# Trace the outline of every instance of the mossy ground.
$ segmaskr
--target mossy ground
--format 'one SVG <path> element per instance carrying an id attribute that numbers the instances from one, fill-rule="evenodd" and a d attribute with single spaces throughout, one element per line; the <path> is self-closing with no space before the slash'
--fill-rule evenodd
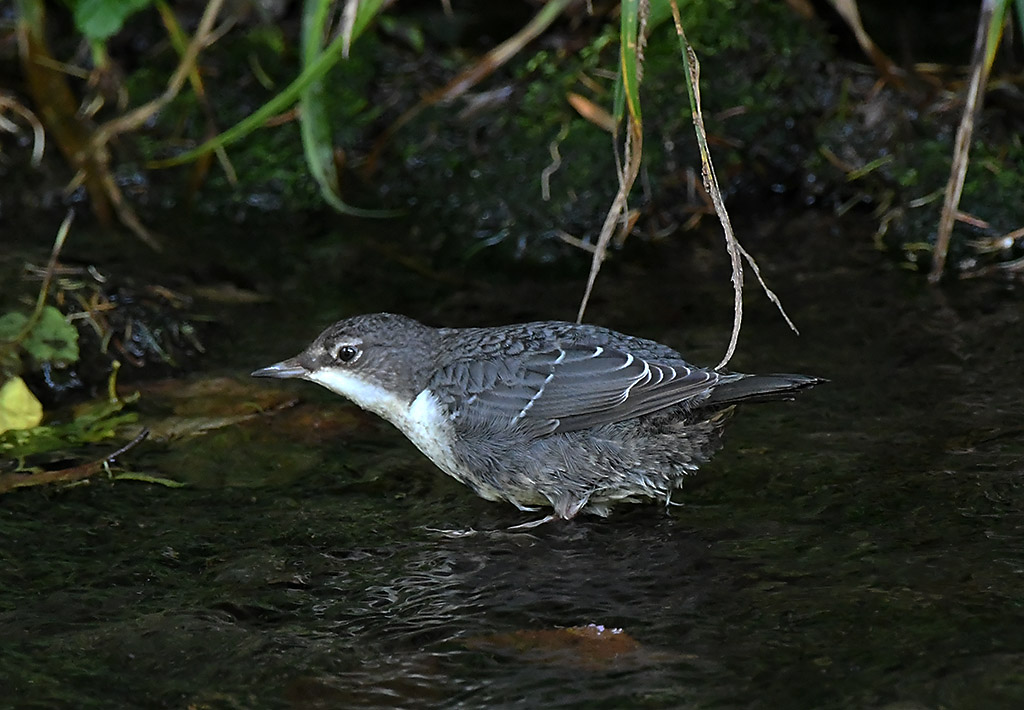
<path id="1" fill-rule="evenodd" d="M 369 175 L 364 160 L 385 127 L 428 92 L 439 87 L 478 56 L 480 36 L 496 29 L 458 17 L 442 26 L 431 10 L 413 9 L 391 21 L 386 32 L 360 38 L 351 56 L 328 75 L 330 103 L 348 197 L 353 203 L 406 210 L 413 243 L 447 260 L 471 257 L 483 251 L 541 261 L 557 259 L 572 251 L 557 237 L 562 231 L 589 241 L 597 234 L 616 185 L 613 137 L 579 115 L 566 100 L 573 91 L 610 110 L 617 57 L 616 27 L 584 21 L 573 30 L 558 26 L 464 96 L 426 110 L 392 138 Z M 702 63 L 702 99 L 719 176 L 734 206 L 784 198 L 841 212 L 852 209 L 875 212 L 882 243 L 909 266 L 926 261 L 942 201 L 934 198 L 946 182 L 960 104 L 920 81 L 903 87 L 881 85 L 872 70 L 844 58 L 822 24 L 801 18 L 782 2 L 685 3 L 684 22 Z M 669 21 L 653 29 L 646 49 L 642 92 L 645 128 L 645 168 L 631 205 L 643 212 L 633 232 L 638 236 L 664 234 L 705 207 L 692 188 L 699 166 L 677 39 Z M 240 219 L 274 209 L 317 209 L 321 202 L 303 161 L 296 123 L 258 130 L 228 150 L 240 178 L 233 186 L 215 166 L 195 197 L 199 209 L 215 213 L 232 201 Z M 988 228 L 959 227 L 954 245 L 955 264 L 964 267 L 1017 256 L 1019 250 L 977 252 L 971 238 L 999 235 L 1020 226 L 1024 211 L 1014 197 L 1024 193 L 1021 144 L 1012 114 L 992 109 L 983 113 L 961 209 L 990 223 Z M 259 27 L 230 36 L 211 58 L 216 89 L 211 102 L 219 128 L 231 125 L 273 95 L 295 72 L 293 38 Z M 195 100 L 183 98 L 177 111 L 168 111 L 142 153 L 151 156 L 165 152 L 168 125 L 179 138 L 197 135 Z M 146 95 L 144 70 L 132 76 L 133 93 Z M 258 64 L 266 80 L 260 85 L 250 69 Z M 550 193 L 542 199 L 542 178 L 549 180 Z"/>

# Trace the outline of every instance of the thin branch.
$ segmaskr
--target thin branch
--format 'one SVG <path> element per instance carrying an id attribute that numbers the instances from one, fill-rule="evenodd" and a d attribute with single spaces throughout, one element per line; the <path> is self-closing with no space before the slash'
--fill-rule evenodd
<path id="1" fill-rule="evenodd" d="M 614 233 L 616 224 L 626 212 L 628 195 L 639 172 L 642 155 L 642 129 L 640 122 L 629 116 L 624 153 L 626 164 L 618 173 L 619 189 L 607 213 L 592 256 L 590 273 L 577 315 L 577 322 L 581 323 L 598 274 L 606 255 L 608 245 Z"/>
<path id="2" fill-rule="evenodd" d="M 93 151 L 105 145 L 114 137 L 120 133 L 138 128 L 177 96 L 194 67 L 200 51 L 214 40 L 214 25 L 225 0 L 210 0 L 190 43 L 182 54 L 178 65 L 168 82 L 167 86 L 161 95 L 141 106 L 98 127 L 90 141 Z"/>
<path id="3" fill-rule="evenodd" d="M 70 483 L 88 478 L 104 470 L 118 458 L 139 444 L 149 436 L 149 429 L 143 429 L 135 438 L 115 451 L 99 459 L 79 465 L 63 469 L 36 473 L 11 473 L 0 475 L 0 495 L 19 488 L 59 483 Z"/>
<path id="4" fill-rule="evenodd" d="M 991 63 L 985 60 L 991 25 L 996 18 L 993 0 L 983 0 L 981 8 L 972 60 L 972 68 L 968 91 L 960 123 L 956 134 L 951 172 L 946 186 L 942 210 L 940 217 L 932 267 L 929 277 L 930 283 L 937 283 L 942 277 L 968 166 L 971 137 L 980 106 L 980 98 L 987 80 Z M 999 15 L 1000 23 L 1004 15 Z"/>
<path id="5" fill-rule="evenodd" d="M 705 189 L 710 196 L 722 226 L 732 268 L 732 280 L 734 295 L 734 318 L 730 341 L 725 354 L 716 369 L 725 367 L 735 352 L 741 328 L 743 312 L 743 270 L 742 259 L 746 259 L 769 298 L 776 306 L 791 329 L 798 332 L 776 295 L 765 284 L 755 260 L 741 245 L 735 237 L 718 183 L 708 145 L 701 107 L 699 81 L 700 68 L 695 52 L 687 40 L 682 25 L 676 0 L 670 0 L 671 9 L 684 60 L 687 64 L 688 90 L 690 94 L 692 117 L 702 160 L 702 179 Z"/>
<path id="6" fill-rule="evenodd" d="M 75 214 L 73 208 L 69 208 L 67 213 L 58 230 L 44 274 L 34 310 L 19 333 L 10 342 L 20 342 L 24 340 L 39 320 L 45 307 L 49 290 L 56 268 L 58 259 L 67 237 Z"/>
<path id="7" fill-rule="evenodd" d="M 41 122 L 32 111 L 18 101 L 12 96 L 5 93 L 0 93 L 0 112 L 7 107 L 21 116 L 30 126 L 33 132 L 33 146 L 31 164 L 35 169 L 40 166 L 45 146 L 45 130 Z M 15 124 L 3 125 L 3 129 L 12 132 L 17 132 Z"/>
<path id="8" fill-rule="evenodd" d="M 620 166 L 616 153 L 616 172 L 619 188 L 607 213 L 592 256 L 589 276 L 577 315 L 577 322 L 582 322 L 596 279 L 607 253 L 607 248 L 615 231 L 615 225 L 627 214 L 628 196 L 639 173 L 642 160 L 643 137 L 642 120 L 638 89 L 642 74 L 643 51 L 650 8 L 649 3 L 642 2 L 631 10 L 623 6 L 621 13 L 636 12 L 635 24 L 626 32 L 627 16 L 623 13 L 623 30 L 621 34 L 620 61 L 621 88 L 625 97 L 626 134 L 624 144 L 624 162 Z"/>

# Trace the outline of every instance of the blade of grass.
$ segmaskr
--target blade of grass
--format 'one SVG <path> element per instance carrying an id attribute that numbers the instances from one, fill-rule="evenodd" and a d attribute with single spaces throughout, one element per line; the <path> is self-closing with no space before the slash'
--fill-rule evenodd
<path id="1" fill-rule="evenodd" d="M 1017 23 L 1018 33 L 1024 33 L 1024 0 L 1016 0 L 1014 4 L 1017 14 Z"/>
<path id="2" fill-rule="evenodd" d="M 873 62 L 880 74 L 897 86 L 902 86 L 904 82 L 900 79 L 901 70 L 895 64 L 874 42 L 863 26 L 856 0 L 830 0 L 830 3 L 854 34 L 855 38 L 862 50 Z"/>
<path id="3" fill-rule="evenodd" d="M 586 308 L 616 225 L 627 212 L 628 195 L 639 173 L 642 159 L 643 133 L 639 89 L 641 78 L 642 53 L 648 13 L 650 8 L 649 3 L 638 0 L 623 0 L 620 9 L 621 16 L 620 33 L 620 79 L 617 83 L 614 110 L 617 117 L 625 113 L 626 129 L 624 144 L 623 163 L 617 166 L 618 190 L 606 215 L 593 252 L 590 271 L 577 316 L 577 322 L 582 322 Z"/>
<path id="4" fill-rule="evenodd" d="M 743 307 L 742 295 L 744 274 L 741 258 L 747 261 L 767 296 L 776 306 L 791 329 L 798 333 L 797 329 L 786 313 L 779 299 L 763 280 L 756 262 L 735 237 L 719 186 L 708 146 L 701 108 L 699 85 L 699 63 L 692 47 L 688 42 L 683 29 L 676 0 L 671 0 L 672 13 L 684 62 L 687 68 L 686 76 L 693 122 L 701 157 L 703 185 L 711 198 L 722 225 L 727 248 L 732 266 L 732 280 L 734 291 L 734 319 L 732 332 L 726 353 L 716 369 L 722 368 L 728 363 L 735 351 L 742 323 Z"/>
<path id="5" fill-rule="evenodd" d="M 641 11 L 649 11 L 649 7 L 645 2 L 642 10 L 638 0 L 624 0 L 621 4 L 621 17 L 620 38 L 621 42 L 620 61 L 620 69 L 625 98 L 630 117 L 642 122 L 642 116 L 639 95 L 639 86 L 642 75 L 641 71 L 642 55 L 642 36 L 639 32 L 641 21 L 640 15 Z"/>
<path id="6" fill-rule="evenodd" d="M 298 100 L 304 90 L 326 74 L 343 56 L 349 42 L 356 38 L 366 29 L 374 15 L 370 10 L 375 3 L 360 4 L 353 23 L 351 37 L 344 35 L 334 38 L 323 50 L 312 63 L 308 64 L 297 77 L 275 96 L 247 117 L 222 133 L 192 149 L 173 157 L 147 163 L 148 168 L 165 168 L 187 163 L 219 147 L 228 145 L 244 137 L 255 130 L 264 126 L 267 120 L 286 110 Z"/>
<path id="7" fill-rule="evenodd" d="M 155 6 L 167 31 L 173 47 L 181 58 L 187 50 L 188 39 L 173 11 L 165 0 L 155 0 Z M 193 65 L 188 74 L 189 83 L 203 111 L 206 121 L 208 134 L 216 134 L 215 124 L 207 93 L 197 66 Z M 230 184 L 235 185 L 237 181 L 237 174 L 224 149 L 220 148 L 216 152 L 216 156 Z M 199 170 L 196 181 L 197 186 L 202 181 L 208 169 L 208 161 L 204 161 Z"/>
<path id="8" fill-rule="evenodd" d="M 70 208 L 58 229 L 47 264 L 34 309 L 22 329 L 10 342 L 17 343 L 22 342 L 39 321 L 45 307 L 50 286 L 57 266 L 57 262 L 70 230 L 75 214 L 74 209 Z"/>
<path id="9" fill-rule="evenodd" d="M 981 104 L 981 96 L 987 81 L 996 48 L 1000 40 L 1008 4 L 1007 0 L 982 0 L 971 66 L 971 72 L 965 104 L 956 136 L 950 176 L 946 187 L 929 280 L 932 284 L 940 281 L 944 270 L 951 238 L 969 162 L 970 143 L 973 130 Z"/>
<path id="10" fill-rule="evenodd" d="M 90 141 L 94 149 L 106 146 L 110 140 L 121 133 L 137 129 L 176 97 L 195 66 L 200 51 L 214 41 L 215 33 L 214 26 L 225 0 L 211 0 L 206 7 L 194 34 L 184 51 L 174 72 L 170 78 L 163 93 L 145 104 L 105 123 L 98 127 Z"/>
<path id="11" fill-rule="evenodd" d="M 298 99 L 300 132 L 307 166 L 317 183 L 323 200 L 339 213 L 365 217 L 380 217 L 393 216 L 398 213 L 363 209 L 351 206 L 342 201 L 337 169 L 334 158 L 335 152 L 330 114 L 325 99 L 327 89 L 322 76 L 308 85 L 301 93 Z M 304 69 L 314 65 L 323 52 L 322 44 L 332 0 L 305 0 L 303 8 L 302 31 L 302 64 Z M 380 9 L 383 0 L 349 0 L 346 6 L 341 36 L 343 57 L 347 57 L 352 38 L 351 33 L 361 10 L 372 15 Z"/>

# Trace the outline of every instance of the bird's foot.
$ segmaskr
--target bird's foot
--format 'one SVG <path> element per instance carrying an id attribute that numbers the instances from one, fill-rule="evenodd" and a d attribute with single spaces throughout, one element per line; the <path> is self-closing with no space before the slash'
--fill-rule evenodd
<path id="1" fill-rule="evenodd" d="M 518 531 L 531 529 L 551 521 L 562 518 L 558 514 L 552 513 L 540 519 L 515 525 L 508 528 L 509 531 Z"/>
<path id="2" fill-rule="evenodd" d="M 672 501 L 672 490 L 669 490 L 666 496 L 665 503 L 665 507 L 666 511 L 675 506 L 682 506 L 686 504 Z"/>

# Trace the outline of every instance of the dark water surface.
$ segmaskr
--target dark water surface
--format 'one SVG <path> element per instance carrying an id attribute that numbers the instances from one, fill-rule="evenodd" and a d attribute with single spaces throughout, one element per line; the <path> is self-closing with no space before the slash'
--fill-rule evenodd
<path id="1" fill-rule="evenodd" d="M 736 370 L 797 371 L 832 380 L 793 402 L 746 406 L 733 422 L 724 449 L 677 497 L 679 507 L 625 506 L 606 519 L 586 518 L 512 535 L 504 529 L 527 518 L 509 505 L 485 502 L 437 471 L 393 430 L 310 385 L 290 382 L 282 388 L 306 401 L 298 407 L 183 441 L 145 444 L 128 461 L 133 469 L 189 480 L 187 489 L 100 481 L 66 490 L 24 490 L 0 500 L 0 706 L 24 708 L 419 708 L 1024 708 L 1024 364 L 1020 290 L 993 283 L 962 283 L 935 290 L 886 262 L 854 228 L 790 215 L 771 224 L 739 228 L 804 334 L 792 337 L 752 287 Z M 474 274 L 450 280 L 385 259 L 382 273 L 370 273 L 355 256 L 326 261 L 315 242 L 309 251 L 325 279 L 282 266 L 276 303 L 234 318 L 232 349 L 221 346 L 219 374 L 235 377 L 293 353 L 330 320 L 364 310 L 399 310 L 442 325 L 491 324 L 529 318 L 572 317 L 581 279 Z M 602 275 L 590 320 L 671 343 L 701 365 L 717 362 L 726 339 L 731 295 L 715 241 L 683 235 L 675 242 L 626 250 Z"/>

